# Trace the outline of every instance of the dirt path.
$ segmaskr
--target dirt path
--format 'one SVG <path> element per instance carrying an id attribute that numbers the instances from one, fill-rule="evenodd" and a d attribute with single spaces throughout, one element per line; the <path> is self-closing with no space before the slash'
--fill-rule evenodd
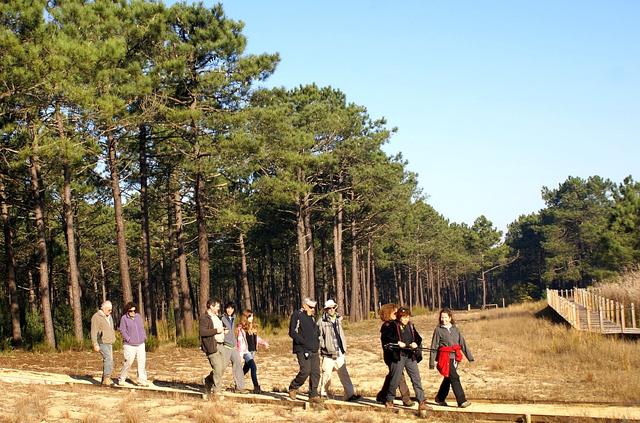
<path id="1" fill-rule="evenodd" d="M 212 403 L 202 393 L 201 385 L 171 381 L 156 380 L 149 388 L 121 388 L 111 389 L 100 387 L 98 377 L 80 374 L 75 375 L 47 372 L 0 368 L 0 386 L 5 392 L 10 389 L 15 392 L 37 392 L 36 386 L 40 386 L 49 391 L 46 401 L 50 404 L 46 408 L 44 421 L 86 421 L 91 416 L 82 405 L 70 406 L 65 399 L 70 397 L 63 392 L 72 392 L 79 387 L 84 388 L 89 395 L 99 397 L 99 402 L 118 406 L 127 403 L 129 397 L 144 398 L 144 403 L 149 403 L 148 409 L 153 411 L 157 418 L 167 417 L 165 413 L 170 413 L 172 420 L 178 414 L 185 413 L 186 418 L 194 408 L 184 408 L 182 399 L 189 398 L 190 404 L 200 400 L 201 406 Z M 480 402 L 476 401 L 469 407 L 465 409 L 437 406 L 431 402 L 433 410 L 429 414 L 431 419 L 446 418 L 447 414 L 455 413 L 459 418 L 520 421 L 529 419 L 534 421 L 552 418 L 582 418 L 620 420 L 640 420 L 640 407 L 608 406 L 593 404 L 512 404 Z M 237 409 L 241 409 L 248 405 L 247 410 L 251 410 L 250 420 L 262 416 L 278 415 L 276 408 L 284 408 L 284 417 L 295 408 L 313 412 L 305 401 L 287 402 L 285 393 L 277 392 L 269 392 L 262 395 L 239 395 L 231 393 L 225 393 L 222 400 L 238 403 Z M 389 414 L 382 406 L 376 403 L 374 398 L 365 398 L 357 404 L 336 400 L 327 401 L 323 409 L 366 412 L 366 410 Z M 4 418 L 11 418 L 11 410 L 0 409 Z M 403 409 L 407 415 L 413 415 L 416 408 L 414 405 L 413 410 Z M 35 409 L 41 400 L 34 399 Z M 295 413 L 291 412 L 289 416 L 295 421 Z M 118 396 L 122 397 L 119 403 Z"/>

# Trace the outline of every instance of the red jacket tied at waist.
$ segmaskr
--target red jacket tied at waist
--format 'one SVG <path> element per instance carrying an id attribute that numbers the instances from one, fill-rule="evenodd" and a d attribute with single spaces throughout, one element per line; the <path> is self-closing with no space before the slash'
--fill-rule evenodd
<path id="1" fill-rule="evenodd" d="M 452 346 L 441 346 L 438 350 L 437 366 L 436 367 L 439 372 L 445 377 L 449 377 L 450 365 L 450 353 L 455 351 L 455 358 L 456 362 L 462 361 L 462 353 L 460 345 L 457 344 Z"/>

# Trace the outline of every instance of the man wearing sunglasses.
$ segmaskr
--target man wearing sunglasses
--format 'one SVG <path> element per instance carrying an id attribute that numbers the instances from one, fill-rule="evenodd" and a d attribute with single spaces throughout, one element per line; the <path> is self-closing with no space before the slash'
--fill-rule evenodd
<path id="1" fill-rule="evenodd" d="M 145 346 L 146 334 L 141 316 L 137 311 L 136 305 L 132 302 L 128 302 L 125 306 L 125 312 L 121 319 L 119 329 L 123 339 L 123 344 L 124 362 L 118 382 L 119 386 L 126 386 L 128 373 L 136 358 L 138 366 L 137 369 L 138 374 L 137 383 L 138 386 L 148 386 L 147 374 L 145 369 L 146 361 L 146 351 Z"/>

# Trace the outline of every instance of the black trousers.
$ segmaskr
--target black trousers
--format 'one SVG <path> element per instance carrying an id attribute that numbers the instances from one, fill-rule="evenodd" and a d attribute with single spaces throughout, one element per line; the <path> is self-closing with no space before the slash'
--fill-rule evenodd
<path id="1" fill-rule="evenodd" d="M 455 366 L 455 360 L 451 357 L 449 364 L 449 377 L 444 377 L 439 389 L 436 399 L 439 401 L 445 401 L 451 387 L 453 391 L 458 405 L 459 405 L 466 401 L 465 394 L 461 384 L 459 375 Z"/>
<path id="2" fill-rule="evenodd" d="M 291 383 L 290 382 L 289 390 L 298 390 L 305 382 L 309 377 L 309 397 L 313 397 L 318 396 L 318 389 L 320 381 L 320 356 L 318 352 L 312 352 L 305 356 L 305 353 L 301 352 L 296 354 L 300 369 L 298 373 Z"/>
<path id="3" fill-rule="evenodd" d="M 383 385 L 381 389 L 376 396 L 376 400 L 379 402 L 385 402 L 391 381 L 392 375 L 390 364 L 388 362 L 389 371 L 384 380 Z M 411 401 L 409 388 L 407 384 L 403 373 L 398 387 L 403 401 L 407 402 Z"/>

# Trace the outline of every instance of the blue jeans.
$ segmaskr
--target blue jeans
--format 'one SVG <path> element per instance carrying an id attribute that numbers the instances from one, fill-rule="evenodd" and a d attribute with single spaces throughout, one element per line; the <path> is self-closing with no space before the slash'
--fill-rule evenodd
<path id="1" fill-rule="evenodd" d="M 99 344 L 99 348 L 103 359 L 103 379 L 106 377 L 110 377 L 113 370 L 113 355 L 112 344 Z"/>

